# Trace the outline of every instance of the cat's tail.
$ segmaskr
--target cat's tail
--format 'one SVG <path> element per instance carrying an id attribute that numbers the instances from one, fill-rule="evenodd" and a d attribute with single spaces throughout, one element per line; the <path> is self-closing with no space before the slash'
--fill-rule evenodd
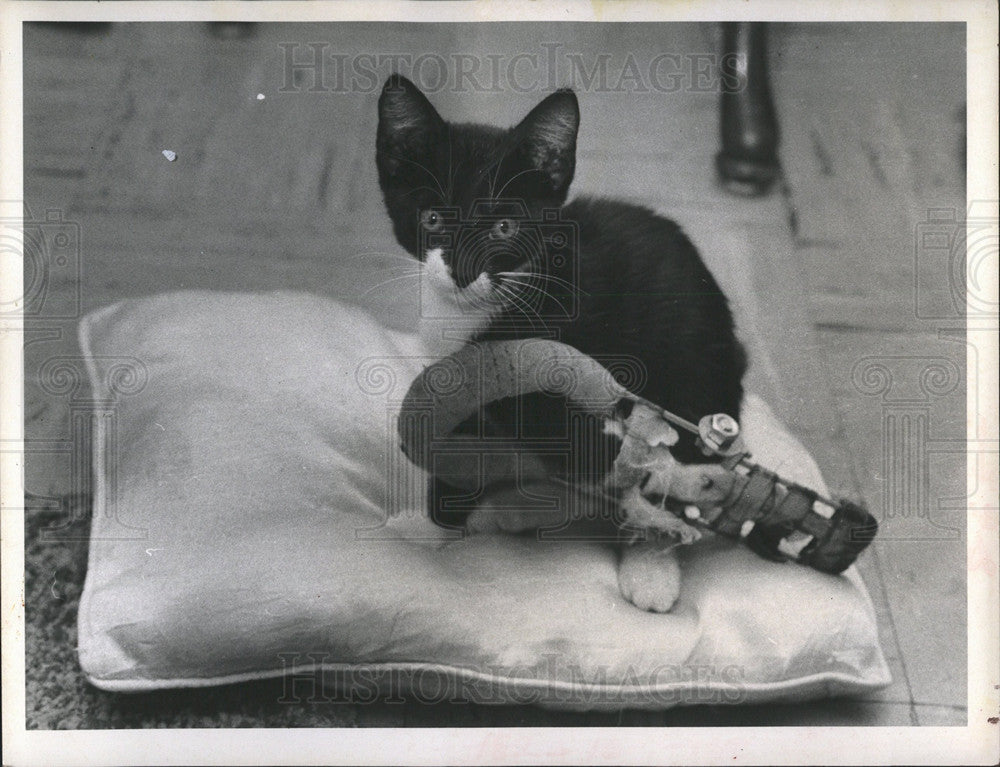
<path id="1" fill-rule="evenodd" d="M 487 404 L 506 398 L 539 392 L 566 398 L 575 410 L 608 419 L 613 418 L 620 402 L 632 395 L 599 362 L 568 345 L 546 339 L 526 339 L 468 344 L 457 352 L 427 367 L 412 383 L 402 405 L 398 427 L 404 454 L 419 467 L 430 469 L 432 439 L 446 438 L 461 423 L 482 410 Z"/>

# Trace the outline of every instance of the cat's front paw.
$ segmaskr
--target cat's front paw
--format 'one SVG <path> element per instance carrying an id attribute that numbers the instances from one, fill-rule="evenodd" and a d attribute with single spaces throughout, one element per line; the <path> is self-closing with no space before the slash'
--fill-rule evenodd
<path id="1" fill-rule="evenodd" d="M 655 612 L 667 612 L 673 607 L 680 593 L 681 572 L 678 560 L 673 548 L 676 544 L 669 540 L 659 539 L 628 544 L 623 547 L 618 572 L 618 584 L 622 595 L 639 609 Z"/>

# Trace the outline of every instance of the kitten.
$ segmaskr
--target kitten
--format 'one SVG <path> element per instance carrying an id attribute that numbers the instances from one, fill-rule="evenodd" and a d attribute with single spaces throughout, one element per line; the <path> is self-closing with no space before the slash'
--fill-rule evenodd
<path id="1" fill-rule="evenodd" d="M 407 79 L 393 74 L 380 95 L 376 161 L 381 189 L 398 243 L 423 264 L 421 332 L 442 356 L 471 339 L 552 337 L 600 360 L 623 364 L 630 390 L 692 421 L 719 411 L 739 418 L 745 358 L 735 333 L 727 301 L 690 241 L 674 223 L 642 207 L 616 200 L 584 198 L 565 203 L 574 172 L 579 109 L 574 92 L 560 89 L 543 100 L 513 129 L 445 122 L 424 95 Z M 678 593 L 677 564 L 667 545 L 653 541 L 624 549 L 618 580 L 624 594 L 641 608 L 668 611 Z M 565 433 L 565 408 L 554 407 L 548 395 L 535 395 L 490 406 L 486 428 L 508 434 L 519 421 L 524 437 Z M 537 515 L 480 510 L 464 520 L 469 528 L 515 530 L 538 526 Z M 463 519 L 440 508 L 448 489 L 435 482 L 430 511 L 438 523 L 455 524 Z M 706 461 L 690 436 L 683 434 L 672 452 L 682 462 Z"/>

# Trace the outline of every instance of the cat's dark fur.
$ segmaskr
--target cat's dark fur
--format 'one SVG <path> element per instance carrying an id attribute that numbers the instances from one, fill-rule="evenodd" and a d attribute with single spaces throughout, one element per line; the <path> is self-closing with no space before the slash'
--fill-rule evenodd
<path id="1" fill-rule="evenodd" d="M 530 252 L 532 277 L 505 284 L 520 300 L 508 300 L 483 335 L 509 338 L 546 334 L 600 359 L 639 359 L 644 370 L 634 392 L 692 421 L 719 411 L 739 418 L 745 360 L 726 299 L 692 244 L 676 224 L 643 207 L 610 199 L 580 198 L 564 204 L 573 177 L 579 112 L 576 96 L 569 90 L 557 91 L 538 104 L 520 124 L 508 130 L 479 125 L 446 123 L 420 91 L 403 77 L 392 76 L 380 96 L 376 163 L 384 198 L 398 242 L 419 260 L 426 257 L 427 228 L 438 221 L 427 212 L 456 206 L 462 213 L 456 226 L 466 235 L 498 225 L 475 202 L 514 199 L 523 202 L 525 215 L 507 214 L 522 240 L 497 238 L 491 255 L 484 257 L 481 248 L 473 257 L 456 247 L 441 254 L 457 287 L 464 288 L 485 272 L 494 288 L 506 282 L 499 273 L 518 271 L 525 254 Z M 537 237 L 544 211 L 558 209 L 559 222 L 574 224 L 577 249 L 567 258 L 555 259 L 551 239 Z M 530 420 L 540 429 L 559 409 L 536 398 L 524 403 Z M 705 460 L 689 437 L 684 435 L 673 451 L 681 461 Z"/>

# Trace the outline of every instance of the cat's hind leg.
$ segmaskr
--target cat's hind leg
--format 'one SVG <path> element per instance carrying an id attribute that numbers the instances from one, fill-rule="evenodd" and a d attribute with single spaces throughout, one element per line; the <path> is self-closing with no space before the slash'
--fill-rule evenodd
<path id="1" fill-rule="evenodd" d="M 569 522 L 569 512 L 561 498 L 558 486 L 542 481 L 529 483 L 522 487 L 510 485 L 497 489 L 492 489 L 465 521 L 465 529 L 471 533 L 518 533 L 530 530 L 561 528 Z"/>

